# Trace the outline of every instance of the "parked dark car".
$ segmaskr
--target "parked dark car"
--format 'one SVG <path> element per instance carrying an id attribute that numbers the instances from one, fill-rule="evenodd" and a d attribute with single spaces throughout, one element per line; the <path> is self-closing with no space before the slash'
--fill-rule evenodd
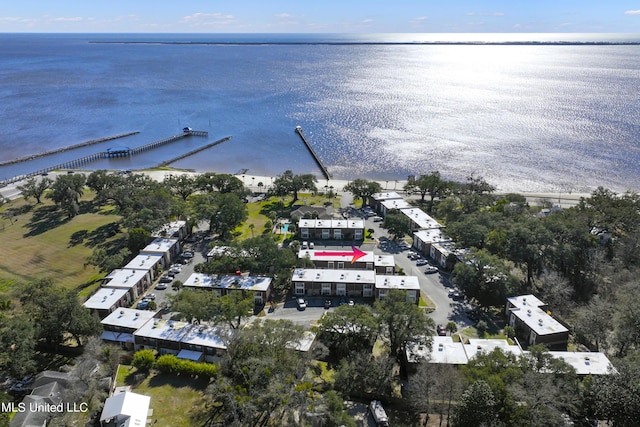
<path id="1" fill-rule="evenodd" d="M 446 331 L 445 327 L 441 324 L 438 324 L 436 330 L 437 328 L 437 334 L 440 336 L 446 336 Z"/>
<path id="2" fill-rule="evenodd" d="M 166 274 L 161 277 L 159 281 L 161 283 L 171 283 L 173 280 L 173 276 Z"/>
<path id="3" fill-rule="evenodd" d="M 324 307 L 325 309 L 329 309 L 331 306 L 332 305 L 332 301 L 328 299 L 326 301 L 325 299 Z"/>

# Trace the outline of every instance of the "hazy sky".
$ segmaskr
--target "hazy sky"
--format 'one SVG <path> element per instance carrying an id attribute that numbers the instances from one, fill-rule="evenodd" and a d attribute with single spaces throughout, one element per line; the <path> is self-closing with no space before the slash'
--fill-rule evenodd
<path id="1" fill-rule="evenodd" d="M 313 32 L 336 33 L 430 32 L 609 32 L 640 33 L 640 1 L 609 0 L 383 0 L 113 0 L 6 0 L 0 3 L 0 32 L 236 32 L 269 32 L 298 33 Z"/>

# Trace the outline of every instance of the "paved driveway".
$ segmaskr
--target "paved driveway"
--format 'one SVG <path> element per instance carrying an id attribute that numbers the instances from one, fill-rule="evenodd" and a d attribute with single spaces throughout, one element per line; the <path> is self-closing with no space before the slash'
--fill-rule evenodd
<path id="1" fill-rule="evenodd" d="M 427 296 L 432 300 L 436 307 L 430 316 L 436 324 L 442 324 L 444 325 L 450 321 L 454 321 L 460 329 L 474 324 L 465 316 L 464 312 L 468 307 L 466 303 L 462 301 L 455 301 L 448 296 L 450 284 L 450 274 L 442 272 L 434 274 L 424 274 L 425 266 L 417 266 L 415 262 L 407 257 L 409 249 L 404 249 L 400 245 L 389 238 L 387 232 L 379 225 L 382 223 L 375 223 L 370 219 L 366 219 L 365 228 L 373 228 L 378 244 L 374 249 L 374 253 L 381 254 L 389 254 L 394 255 L 395 263 L 404 270 L 405 274 L 417 276 L 422 293 Z"/>

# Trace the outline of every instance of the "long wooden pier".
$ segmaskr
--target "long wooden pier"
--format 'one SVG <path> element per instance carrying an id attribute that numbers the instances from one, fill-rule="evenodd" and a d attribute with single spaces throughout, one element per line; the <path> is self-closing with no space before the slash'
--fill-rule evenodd
<path id="1" fill-rule="evenodd" d="M 76 169 L 95 161 L 106 158 L 123 157 L 132 156 L 189 136 L 198 136 L 207 137 L 209 132 L 203 131 L 196 131 L 189 129 L 180 134 L 159 140 L 133 149 L 125 148 L 117 150 L 109 150 L 88 155 L 78 159 L 73 160 L 39 170 L 0 181 L 0 187 L 2 187 L 29 178 L 56 170 L 67 169 Z M 102 141 L 94 140 L 94 142 L 79 144 L 74 147 L 88 145 Z M 210 147 L 230 138 L 231 137 L 211 143 Z M 110 137 L 102 140 L 116 139 L 114 137 Z M 121 136 L 126 136 L 126 133 Z"/>
<path id="2" fill-rule="evenodd" d="M 193 155 L 197 153 L 227 141 L 231 139 L 231 135 L 226 137 L 218 140 L 196 149 L 184 154 L 168 160 L 161 163 L 159 167 L 168 165 L 175 162 Z"/>
<path id="3" fill-rule="evenodd" d="M 295 130 L 298 134 L 306 146 L 319 167 L 327 180 L 331 178 L 331 175 L 328 170 L 319 157 L 315 151 L 305 137 L 300 126 L 296 126 Z"/>
<path id="4" fill-rule="evenodd" d="M 120 134 L 96 139 L 60 148 L 31 155 L 13 159 L 6 161 L 0 162 L 0 167 L 27 161 L 67 151 L 78 148 L 94 145 L 99 143 L 117 139 L 141 133 L 138 131 L 134 131 L 132 132 L 124 133 Z"/>
<path id="5" fill-rule="evenodd" d="M 138 147 L 129 150 L 129 155 L 134 155 L 156 148 L 169 143 L 173 142 L 177 140 L 191 136 L 198 136 L 207 137 L 209 132 L 203 131 L 186 130 L 182 133 L 160 140 Z"/>

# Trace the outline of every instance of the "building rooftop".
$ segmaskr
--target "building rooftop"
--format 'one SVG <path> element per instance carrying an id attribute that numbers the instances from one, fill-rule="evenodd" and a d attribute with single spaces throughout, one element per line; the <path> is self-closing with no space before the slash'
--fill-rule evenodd
<path id="1" fill-rule="evenodd" d="M 548 353 L 555 358 L 561 359 L 573 367 L 578 375 L 603 375 L 617 372 L 605 354 L 598 352 L 573 352 L 551 351 Z"/>
<path id="2" fill-rule="evenodd" d="M 114 420 L 113 426 L 123 427 L 145 426 L 149 410 L 150 400 L 150 396 L 143 395 L 126 391 L 114 395 L 106 399 L 100 418 L 100 422 L 106 425 L 110 420 Z"/>
<path id="3" fill-rule="evenodd" d="M 180 340 L 182 343 L 212 348 L 226 349 L 226 343 L 230 337 L 230 331 L 226 328 L 214 325 L 198 324 L 192 324 L 190 328 L 188 328 Z"/>
<path id="4" fill-rule="evenodd" d="M 403 199 L 403 197 L 398 193 L 394 191 L 395 192 L 384 192 L 376 193 L 371 196 L 371 199 L 380 202 L 391 199 Z"/>
<path id="5" fill-rule="evenodd" d="M 298 228 L 307 228 L 344 229 L 355 229 L 364 228 L 364 220 L 344 219 L 337 220 L 325 219 L 301 219 L 298 223 Z"/>
<path id="6" fill-rule="evenodd" d="M 381 202 L 380 204 L 386 208 L 387 210 L 396 209 L 398 210 L 403 209 L 411 208 L 413 206 L 405 200 L 403 199 L 389 199 Z"/>
<path id="7" fill-rule="evenodd" d="M 103 325 L 130 329 L 134 330 L 138 329 L 155 316 L 156 313 L 146 310 L 140 310 L 122 307 L 111 313 L 101 321 Z"/>
<path id="8" fill-rule="evenodd" d="M 427 244 L 450 242 L 452 241 L 444 232 L 443 228 L 430 228 L 428 229 L 422 229 L 415 232 L 413 234 L 416 238 L 423 242 Z"/>
<path id="9" fill-rule="evenodd" d="M 114 305 L 128 293 L 128 289 L 104 288 L 100 288 L 97 292 L 88 298 L 83 304 L 84 307 L 90 309 L 103 310 L 107 310 L 114 306 Z"/>
<path id="10" fill-rule="evenodd" d="M 296 269 L 293 274 L 292 281 L 316 282 L 331 283 L 354 283 L 375 284 L 375 272 L 371 270 L 341 269 Z"/>
<path id="11" fill-rule="evenodd" d="M 159 237 L 159 238 L 154 239 L 151 243 L 141 250 L 140 254 L 153 253 L 161 253 L 163 254 L 169 252 L 171 248 L 178 244 L 178 239 L 167 238 L 163 238 Z"/>
<path id="12" fill-rule="evenodd" d="M 376 288 L 381 289 L 406 289 L 419 290 L 420 288 L 419 281 L 417 276 L 405 276 L 383 275 L 379 275 L 375 277 L 375 284 Z"/>
<path id="13" fill-rule="evenodd" d="M 456 364 L 467 364 L 468 360 L 462 343 L 453 341 L 452 337 L 448 336 L 432 336 L 433 342 L 431 346 L 413 343 L 407 346 L 407 358 L 410 363 L 417 363 L 424 359 L 431 363 Z"/>
<path id="14" fill-rule="evenodd" d="M 512 310 L 517 308 L 520 309 L 536 308 L 541 307 L 547 305 L 541 301 L 533 295 L 529 294 L 527 295 L 523 295 L 511 297 L 506 300 L 513 306 Z"/>
<path id="15" fill-rule="evenodd" d="M 298 258 L 302 259 L 307 257 L 312 261 L 330 261 L 351 263 L 354 254 L 348 255 L 341 255 L 339 254 L 350 253 L 351 251 L 350 247 L 346 247 L 342 250 L 328 250 L 320 249 L 316 250 L 312 249 L 301 249 L 298 253 Z M 375 258 L 374 252 L 364 251 L 365 255 L 357 259 L 357 263 L 373 263 Z"/>
<path id="16" fill-rule="evenodd" d="M 374 255 L 374 265 L 377 267 L 395 267 L 395 260 L 393 255 Z"/>
<path id="17" fill-rule="evenodd" d="M 135 269 L 148 271 L 155 267 L 163 259 L 163 255 L 159 254 L 151 254 L 147 253 L 145 254 L 141 254 L 132 259 L 123 269 Z"/>
<path id="18" fill-rule="evenodd" d="M 568 332 L 567 328 L 552 317 L 543 310 L 537 307 L 532 308 L 522 309 L 514 309 L 510 311 L 529 327 L 533 331 L 539 336 Z"/>
<path id="19" fill-rule="evenodd" d="M 182 286 L 187 287 L 206 289 L 238 289 L 250 291 L 267 291 L 272 283 L 272 278 L 263 276 L 249 276 L 227 275 L 210 275 L 199 273 L 192 273 Z"/>
<path id="20" fill-rule="evenodd" d="M 155 319 L 145 323 L 141 328 L 134 332 L 134 336 L 138 336 L 143 337 L 162 340 L 178 342 L 187 334 L 192 324 L 187 322 L 159 319 Z"/>
<path id="21" fill-rule="evenodd" d="M 157 230 L 155 230 L 152 234 L 153 237 L 169 237 L 167 238 L 175 237 L 179 234 L 180 230 L 184 228 L 186 231 L 186 221 L 182 221 L 173 221 L 165 224 Z"/>
<path id="22" fill-rule="evenodd" d="M 481 353 L 485 354 L 493 352 L 498 347 L 504 354 L 510 353 L 519 356 L 523 354 L 522 349 L 516 345 L 510 345 L 506 339 L 469 339 L 469 344 L 464 345 L 465 352 L 469 360 L 472 359 Z"/>
<path id="23" fill-rule="evenodd" d="M 110 272 L 105 278 L 105 280 L 102 285 L 103 287 L 120 288 L 130 288 L 134 286 L 142 280 L 143 280 L 147 273 L 145 270 L 135 269 L 130 268 L 128 269 L 117 269 Z"/>
<path id="24" fill-rule="evenodd" d="M 401 212 L 417 225 L 421 229 L 440 228 L 443 226 L 425 212 L 418 208 L 412 208 L 410 209 L 402 209 Z"/>

